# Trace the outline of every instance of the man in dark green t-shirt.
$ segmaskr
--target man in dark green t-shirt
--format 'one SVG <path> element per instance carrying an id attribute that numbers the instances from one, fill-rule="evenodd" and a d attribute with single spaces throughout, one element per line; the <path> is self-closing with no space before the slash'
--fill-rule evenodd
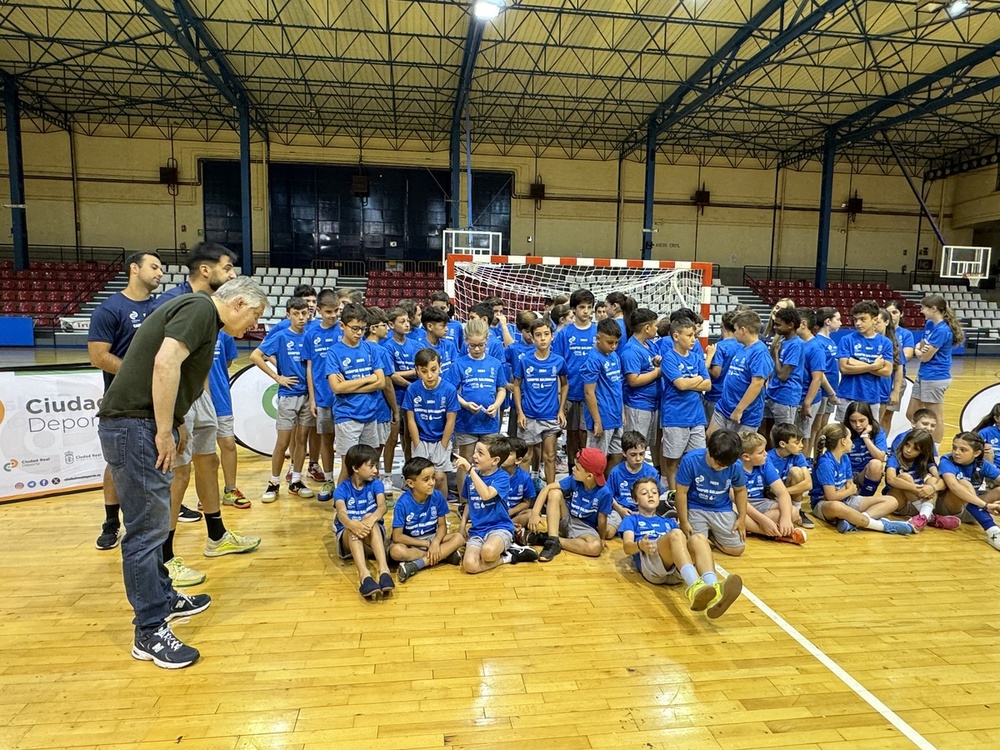
<path id="1" fill-rule="evenodd" d="M 212 601 L 207 594 L 188 596 L 175 592 L 162 560 L 162 547 L 170 528 L 170 486 L 174 457 L 187 439 L 183 417 L 201 391 L 214 357 L 214 348 L 219 329 L 238 337 L 254 326 L 268 303 L 264 292 L 251 278 L 241 277 L 225 283 L 213 296 L 202 293 L 179 296 L 151 313 L 139 328 L 115 378 L 101 403 L 99 432 L 104 456 L 112 471 L 126 529 L 122 549 L 125 590 L 134 612 L 135 637 L 131 655 L 165 668 L 183 668 L 197 661 L 200 652 L 178 640 L 169 629 L 168 620 L 204 611 Z"/>

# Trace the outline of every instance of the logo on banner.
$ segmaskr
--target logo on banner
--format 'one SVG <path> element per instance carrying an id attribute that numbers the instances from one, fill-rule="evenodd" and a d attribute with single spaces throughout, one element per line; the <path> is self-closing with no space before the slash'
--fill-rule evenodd
<path id="1" fill-rule="evenodd" d="M 67 451 L 64 455 L 64 462 L 66 465 L 70 465 L 74 463 L 75 459 L 74 455 L 72 451 Z"/>
<path id="2" fill-rule="evenodd" d="M 276 383 L 265 390 L 263 395 L 261 404 L 264 411 L 271 417 L 276 419 L 277 413 L 276 401 L 279 387 Z"/>
<path id="3" fill-rule="evenodd" d="M 19 461 L 15 459 L 10 459 L 10 461 L 4 464 L 3 469 L 6 472 L 11 472 L 19 466 Z"/>

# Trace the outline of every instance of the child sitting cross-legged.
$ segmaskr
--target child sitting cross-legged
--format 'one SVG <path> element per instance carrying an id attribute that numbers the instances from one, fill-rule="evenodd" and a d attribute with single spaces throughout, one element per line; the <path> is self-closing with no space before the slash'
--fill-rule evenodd
<path id="1" fill-rule="evenodd" d="M 435 468 L 433 462 L 423 457 L 414 457 L 407 461 L 401 470 L 406 489 L 394 505 L 391 543 L 388 550 L 390 558 L 399 561 L 397 580 L 402 583 L 425 568 L 444 562 L 460 566 L 462 560 L 459 550 L 465 542 L 464 537 L 456 532 L 448 533 L 446 518 L 449 512 L 446 499 L 435 487 Z"/>
<path id="2" fill-rule="evenodd" d="M 680 583 L 679 578 L 687 585 L 686 593 L 692 611 L 706 611 L 710 619 L 721 617 L 742 592 L 742 581 L 739 575 L 732 575 L 720 582 L 716 571 L 710 543 L 705 535 L 696 533 L 687 538 L 674 520 L 655 515 L 660 496 L 658 483 L 653 477 L 642 477 L 633 484 L 631 490 L 632 498 L 637 510 L 623 519 L 620 531 L 623 541 L 623 551 L 632 557 L 633 563 L 644 579 L 655 585 Z"/>
<path id="3" fill-rule="evenodd" d="M 926 429 L 914 429 L 905 433 L 905 439 L 887 458 L 885 474 L 886 484 L 882 495 L 890 495 L 897 500 L 896 512 L 909 516 L 909 524 L 918 532 L 928 525 L 939 525 L 934 510 L 938 494 L 945 486 L 939 475 L 935 460 L 933 434 Z M 948 527 L 952 523 L 945 523 L 944 528 Z"/>
<path id="4" fill-rule="evenodd" d="M 789 494 L 776 469 L 768 462 L 765 437 L 757 432 L 744 431 L 740 433 L 742 447 L 741 462 L 746 475 L 746 488 L 748 500 L 746 528 L 748 532 L 776 540 L 800 545 L 806 542 L 807 536 L 804 530 L 796 527 L 799 521 L 799 511 L 793 505 Z"/>
<path id="5" fill-rule="evenodd" d="M 500 467 L 510 476 L 510 492 L 507 499 L 508 512 L 515 525 L 515 540 L 522 532 L 527 523 L 531 507 L 536 497 L 536 490 L 531 475 L 520 465 L 527 456 L 530 448 L 525 441 L 517 437 L 507 438 L 510 445 L 510 454 Z"/>
<path id="6" fill-rule="evenodd" d="M 607 481 L 613 497 L 612 511 L 607 520 L 607 527 L 604 539 L 611 539 L 617 534 L 623 519 L 637 510 L 632 496 L 632 488 L 635 482 L 641 478 L 648 477 L 658 479 L 659 473 L 653 465 L 645 462 L 647 447 L 646 437 L 640 432 L 630 429 L 622 435 L 622 445 L 625 461 L 616 466 L 608 472 Z"/>

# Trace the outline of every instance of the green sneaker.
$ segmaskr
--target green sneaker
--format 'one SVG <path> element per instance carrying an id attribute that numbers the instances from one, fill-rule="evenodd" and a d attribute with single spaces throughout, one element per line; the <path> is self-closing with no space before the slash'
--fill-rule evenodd
<path id="1" fill-rule="evenodd" d="M 231 554 L 240 554 L 253 551 L 260 545 L 261 541 L 260 537 L 242 536 L 228 529 L 219 541 L 208 539 L 203 554 L 207 557 L 216 557 Z"/>
<path id="2" fill-rule="evenodd" d="M 707 615 L 710 619 L 715 619 L 722 616 L 739 597 L 743 587 L 740 575 L 731 575 L 724 581 L 713 586 L 716 595 L 710 603 Z"/>
<path id="3" fill-rule="evenodd" d="M 687 588 L 686 594 L 690 604 L 691 611 L 699 612 L 705 610 L 709 605 L 715 595 L 715 588 L 707 584 L 700 579 Z"/>
<path id="4" fill-rule="evenodd" d="M 234 487 L 233 490 L 224 492 L 222 500 L 223 504 L 227 506 L 231 506 L 237 509 L 250 509 L 251 503 L 239 489 Z"/>
<path id="5" fill-rule="evenodd" d="M 335 488 L 333 481 L 324 481 L 321 489 L 317 496 L 317 500 L 320 502 L 327 502 L 332 499 Z"/>
<path id="6" fill-rule="evenodd" d="M 176 556 L 163 564 L 166 569 L 172 582 L 175 587 L 184 587 L 196 585 L 203 583 L 206 579 L 206 575 L 184 565 L 183 559 Z"/>

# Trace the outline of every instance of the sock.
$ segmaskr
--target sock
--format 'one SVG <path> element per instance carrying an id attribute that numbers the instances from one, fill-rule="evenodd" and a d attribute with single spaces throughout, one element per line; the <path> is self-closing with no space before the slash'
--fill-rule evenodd
<path id="1" fill-rule="evenodd" d="M 988 530 L 997 525 L 989 512 L 983 508 L 971 504 L 967 504 L 966 507 L 967 512 L 971 515 L 984 530 Z"/>
<path id="2" fill-rule="evenodd" d="M 718 575 L 713 571 L 704 573 L 701 577 L 703 582 L 708 585 L 712 586 L 718 583 Z"/>
<path id="3" fill-rule="evenodd" d="M 680 570 L 680 573 L 686 585 L 690 586 L 697 582 L 698 576 L 695 566 L 689 563 L 682 566 Z"/>
<path id="4" fill-rule="evenodd" d="M 334 478 L 334 472 L 332 471 L 325 471 L 324 474 L 325 481 L 330 482 L 332 482 Z"/>
<path id="5" fill-rule="evenodd" d="M 310 461 L 309 464 L 309 469 L 311 470 L 316 467 L 318 467 L 318 463 L 314 461 Z"/>
<path id="6" fill-rule="evenodd" d="M 293 471 L 291 475 L 291 483 L 293 483 L 301 481 L 301 474 L 298 472 Z"/>
<path id="7" fill-rule="evenodd" d="M 868 521 L 868 525 L 866 528 L 873 531 L 883 532 L 885 529 L 884 523 L 878 519 L 874 519 L 866 513 L 864 514 Z"/>
<path id="8" fill-rule="evenodd" d="M 119 519 L 120 507 L 119 503 L 112 505 L 105 505 L 106 517 L 106 522 L 112 522 L 116 524 L 120 523 Z"/>
<path id="9" fill-rule="evenodd" d="M 175 531 L 171 530 L 168 534 L 168 536 L 162 547 L 163 557 L 164 563 L 174 558 L 173 545 L 172 547 Z"/>
<path id="10" fill-rule="evenodd" d="M 919 515 L 923 516 L 926 520 L 930 521 L 933 515 L 933 509 L 934 505 L 930 502 L 921 502 L 918 506 L 918 511 Z"/>
<path id="11" fill-rule="evenodd" d="M 228 493 L 233 491 L 236 489 L 236 485 L 230 485 L 226 484 L 228 485 L 224 485 L 224 493 Z"/>
<path id="12" fill-rule="evenodd" d="M 877 489 L 880 483 L 880 480 L 874 480 L 864 477 L 860 489 L 860 496 L 874 496 Z"/>
<path id="13" fill-rule="evenodd" d="M 278 484 L 281 482 L 281 478 L 277 476 L 272 475 L 269 480 L 269 483 L 274 484 Z"/>
<path id="14" fill-rule="evenodd" d="M 224 536 L 226 529 L 221 517 L 221 510 L 214 513 L 204 513 L 204 517 L 206 524 L 209 538 L 213 541 L 218 541 Z"/>
<path id="15" fill-rule="evenodd" d="M 426 560 L 423 558 L 413 561 L 418 571 L 426 567 Z"/>

